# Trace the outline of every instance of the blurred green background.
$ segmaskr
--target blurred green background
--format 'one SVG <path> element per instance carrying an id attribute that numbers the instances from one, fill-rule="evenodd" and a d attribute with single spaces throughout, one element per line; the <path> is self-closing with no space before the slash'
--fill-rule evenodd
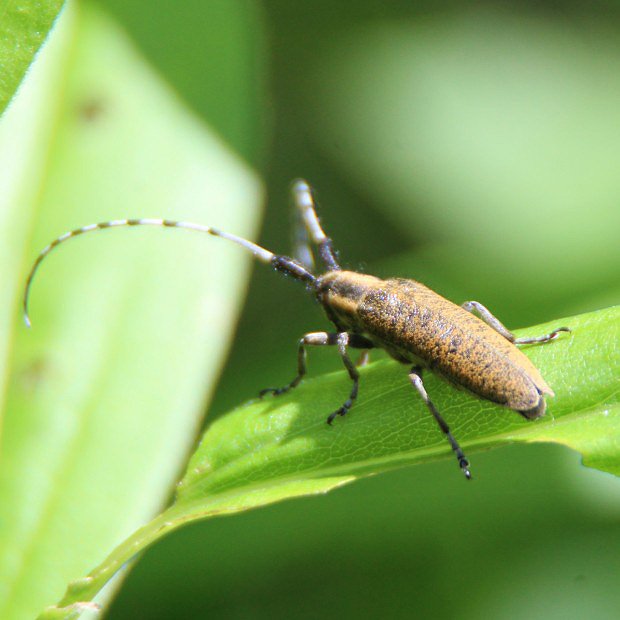
<path id="1" fill-rule="evenodd" d="M 620 302 L 620 225 L 620 7 L 616 3 L 502 2 L 305 2 L 230 0 L 150 1 L 109 0 L 105 4 L 148 61 L 186 103 L 265 179 L 267 198 L 260 243 L 284 253 L 292 246 L 289 181 L 303 175 L 316 188 L 322 219 L 348 267 L 378 274 L 416 277 L 457 302 L 479 299 L 513 329 Z M 581 467 L 578 456 L 560 447 L 522 446 L 476 455 L 476 481 L 465 485 L 452 460 L 369 478 L 326 496 L 296 500 L 235 516 L 192 525 L 168 537 L 146 552 L 129 574 L 109 612 L 109 618 L 423 617 L 442 618 L 617 618 L 620 607 L 620 486 L 614 477 Z M 301 287 L 256 266 L 229 359 L 206 417 L 208 423 L 267 386 L 284 383 L 295 371 L 295 341 L 305 332 L 326 328 L 326 320 Z M 311 351 L 311 373 L 340 369 L 340 361 L 329 351 Z"/>
<path id="2" fill-rule="evenodd" d="M 291 246 L 290 179 L 303 175 L 316 187 L 324 225 L 336 240 L 344 265 L 377 273 L 419 278 L 456 301 L 478 298 L 513 328 L 611 304 L 620 301 L 618 232 L 620 225 L 620 7 L 615 3 L 566 3 L 348 2 L 154 2 L 149 22 L 144 21 L 140 2 L 115 0 L 108 5 L 152 63 L 195 110 L 211 119 L 220 114 L 220 133 L 265 176 L 268 198 L 260 242 L 272 249 L 287 251 Z M 620 487 L 613 477 L 582 468 L 578 456 L 558 447 L 530 445 L 476 456 L 476 483 L 464 484 L 450 461 L 367 479 L 325 497 L 297 500 L 229 518 L 192 525 L 162 541 L 144 555 L 129 576 L 112 607 L 109 618 L 266 618 L 270 617 L 617 618 L 620 607 Z M 324 328 L 325 320 L 301 288 L 257 266 L 233 348 L 208 415 L 210 421 L 265 386 L 280 383 L 294 373 L 294 341 L 305 331 Z M 264 34 L 264 48 L 253 59 L 265 97 L 257 113 L 265 140 L 255 148 L 247 118 L 226 118 L 226 103 L 209 91 L 209 72 L 230 70 L 233 60 L 212 66 L 202 57 L 201 15 L 207 6 L 248 19 L 246 32 L 223 25 L 222 38 Z M 311 372 L 337 369 L 339 363 L 330 352 L 312 351 Z"/>

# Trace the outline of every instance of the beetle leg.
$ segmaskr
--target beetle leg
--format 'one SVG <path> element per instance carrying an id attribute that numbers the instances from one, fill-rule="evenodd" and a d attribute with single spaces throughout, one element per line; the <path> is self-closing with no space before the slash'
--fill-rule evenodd
<path id="1" fill-rule="evenodd" d="M 329 415 L 326 422 L 331 425 L 336 416 L 343 416 L 349 411 L 357 397 L 359 381 L 359 374 L 356 367 L 347 354 L 348 345 L 355 346 L 354 342 L 359 339 L 366 340 L 362 337 L 356 337 L 356 335 L 350 335 L 346 332 L 337 333 L 336 342 L 341 358 L 348 372 L 350 377 L 353 382 L 353 386 L 348 399 L 343 403 L 339 409 Z"/>
<path id="2" fill-rule="evenodd" d="M 515 342 L 515 336 L 482 304 L 476 301 L 467 301 L 460 306 L 472 314 L 478 314 L 481 319 L 504 337 L 511 342 Z"/>
<path id="3" fill-rule="evenodd" d="M 478 302 L 474 301 L 469 301 L 462 304 L 464 309 L 472 313 L 477 313 L 481 319 L 508 340 L 514 344 L 523 344 L 544 343 L 553 340 L 558 336 L 560 332 L 570 332 L 570 329 L 566 327 L 561 327 L 548 334 L 537 337 L 530 337 L 516 338 L 514 334 L 507 329 L 485 306 Z"/>
<path id="4" fill-rule="evenodd" d="M 471 474 L 469 468 L 469 461 L 465 456 L 460 446 L 452 434 L 449 427 L 430 399 L 423 384 L 421 367 L 416 366 L 412 368 L 409 377 L 413 385 L 422 398 L 438 424 L 443 433 L 445 434 L 457 458 L 460 467 L 467 479 L 471 479 Z"/>
<path id="5" fill-rule="evenodd" d="M 318 332 L 312 332 L 305 335 L 300 339 L 298 347 L 297 366 L 297 374 L 293 380 L 285 386 L 278 388 L 267 388 L 260 391 L 259 395 L 260 399 L 268 393 L 272 393 L 276 396 L 284 393 L 296 387 L 301 382 L 307 371 L 306 357 L 307 359 L 306 346 L 338 346 L 340 354 L 352 380 L 356 381 L 349 368 L 350 363 L 356 376 L 358 374 L 348 356 L 346 352 L 347 345 L 356 348 L 368 349 L 373 347 L 373 343 L 362 336 L 357 334 L 349 334 L 345 332 L 338 333 Z M 343 415 L 350 408 L 357 393 L 357 388 L 355 385 L 352 395 L 338 411 L 334 415 Z M 346 411 L 339 413 L 345 407 Z"/>
<path id="6" fill-rule="evenodd" d="M 567 327 L 561 327 L 556 329 L 550 333 L 542 336 L 536 337 L 529 337 L 517 338 L 513 340 L 513 344 L 524 344 L 541 343 L 545 343 L 555 339 L 559 334 L 561 332 L 570 332 L 571 330 Z"/>
<path id="7" fill-rule="evenodd" d="M 260 391 L 259 396 L 261 398 L 268 393 L 272 393 L 277 396 L 286 392 L 296 387 L 301 382 L 307 371 L 306 356 L 306 346 L 318 346 L 335 345 L 338 334 L 323 332 L 312 332 L 305 335 L 299 340 L 297 360 L 297 375 L 288 385 L 278 388 L 266 388 Z"/>

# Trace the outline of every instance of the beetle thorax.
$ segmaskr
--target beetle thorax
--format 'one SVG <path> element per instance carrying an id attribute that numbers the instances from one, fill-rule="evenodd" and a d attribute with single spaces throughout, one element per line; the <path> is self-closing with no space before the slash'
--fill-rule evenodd
<path id="1" fill-rule="evenodd" d="M 363 329 L 359 322 L 357 313 L 359 305 L 363 298 L 369 291 L 380 287 L 384 281 L 374 276 L 348 271 L 330 271 L 319 278 L 317 288 L 317 297 L 323 306 L 330 320 L 336 324 L 340 330 L 362 332 Z"/>

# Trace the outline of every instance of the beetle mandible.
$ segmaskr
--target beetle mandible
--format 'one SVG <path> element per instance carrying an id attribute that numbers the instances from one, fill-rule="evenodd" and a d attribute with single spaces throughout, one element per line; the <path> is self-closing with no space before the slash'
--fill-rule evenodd
<path id="1" fill-rule="evenodd" d="M 27 278 L 23 301 L 24 318 L 29 327 L 28 300 L 33 278 L 42 261 L 55 247 L 72 238 L 90 232 L 118 227 L 148 225 L 193 230 L 229 240 L 249 250 L 259 261 L 269 264 L 278 271 L 304 283 L 321 305 L 337 331 L 307 333 L 298 342 L 297 376 L 288 384 L 279 388 L 268 388 L 260 392 L 261 397 L 269 393 L 280 395 L 299 385 L 306 372 L 306 346 L 336 346 L 353 385 L 348 397 L 327 419 L 328 424 L 351 409 L 358 395 L 359 372 L 347 353 L 349 348 L 367 350 L 380 347 L 397 361 L 410 366 L 409 379 L 448 440 L 460 467 L 467 479 L 471 478 L 468 460 L 447 424 L 427 394 L 423 381 L 423 370 L 428 369 L 483 399 L 506 406 L 530 420 L 543 416 L 546 408 L 545 395 L 554 396 L 553 392 L 534 365 L 515 345 L 550 342 L 568 327 L 562 327 L 539 337 L 516 338 L 486 307 L 473 300 L 458 306 L 415 280 L 397 278 L 384 280 L 371 275 L 341 269 L 331 238 L 324 233 L 317 215 L 311 188 L 306 181 L 299 179 L 292 183 L 292 195 L 302 226 L 297 258 L 276 254 L 250 241 L 205 225 L 161 219 L 123 219 L 88 225 L 65 233 L 46 246 L 37 257 Z M 311 242 L 328 270 L 321 274 L 314 273 Z"/>

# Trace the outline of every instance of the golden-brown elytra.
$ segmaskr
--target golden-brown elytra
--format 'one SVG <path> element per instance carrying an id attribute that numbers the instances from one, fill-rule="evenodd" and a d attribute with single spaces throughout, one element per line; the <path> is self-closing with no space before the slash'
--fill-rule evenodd
<path id="1" fill-rule="evenodd" d="M 282 388 L 267 388 L 259 394 L 282 394 L 298 385 L 306 373 L 306 346 L 335 345 L 353 383 L 346 401 L 326 419 L 330 425 L 337 416 L 346 415 L 358 395 L 359 372 L 347 353 L 348 348 L 363 349 L 382 348 L 396 360 L 410 367 L 409 378 L 450 443 L 465 477 L 471 478 L 468 461 L 445 421 L 427 394 L 422 378 L 423 369 L 428 369 L 479 397 L 507 407 L 532 420 L 545 414 L 545 393 L 553 397 L 553 392 L 534 365 L 515 345 L 550 342 L 568 328 L 562 327 L 539 337 L 518 339 L 480 303 L 473 301 L 458 306 L 417 281 L 406 279 L 380 279 L 373 276 L 341 269 L 330 238 L 326 236 L 318 220 L 310 186 L 302 179 L 292 184 L 292 193 L 300 223 L 296 259 L 273 253 L 247 240 L 208 226 L 188 222 L 159 219 L 123 219 L 88 225 L 65 233 L 46 246 L 37 257 L 27 279 L 23 302 L 25 322 L 29 327 L 28 303 L 29 293 L 35 273 L 43 260 L 55 247 L 72 238 L 86 233 L 116 227 L 148 225 L 192 230 L 227 239 L 251 251 L 257 259 L 304 283 L 319 301 L 336 330 L 332 332 L 310 332 L 299 340 L 297 376 Z M 310 244 L 314 245 L 327 270 L 323 275 L 313 274 L 314 260 Z"/>

